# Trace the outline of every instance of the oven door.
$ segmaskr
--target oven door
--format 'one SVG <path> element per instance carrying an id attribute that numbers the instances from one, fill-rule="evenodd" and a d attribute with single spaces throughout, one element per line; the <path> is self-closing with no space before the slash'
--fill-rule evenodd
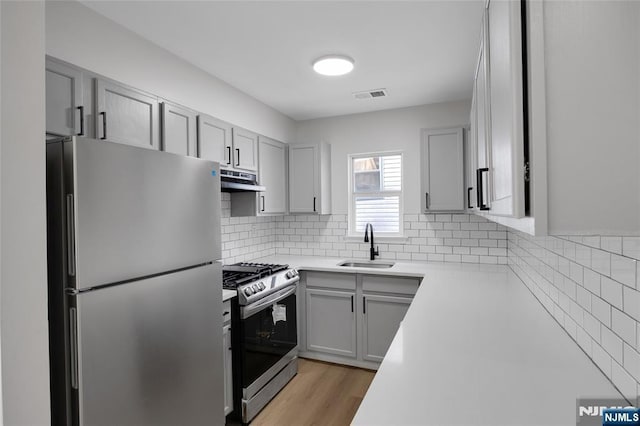
<path id="1" fill-rule="evenodd" d="M 242 374 L 241 380 L 244 398 L 250 398 L 296 356 L 297 342 L 297 326 L 296 297 L 297 285 L 294 284 L 240 309 Z"/>

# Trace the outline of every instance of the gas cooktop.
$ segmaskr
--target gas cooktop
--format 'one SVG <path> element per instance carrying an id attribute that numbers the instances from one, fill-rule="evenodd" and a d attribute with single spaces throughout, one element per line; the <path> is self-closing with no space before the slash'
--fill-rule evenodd
<path id="1" fill-rule="evenodd" d="M 223 266 L 223 288 L 234 290 L 243 285 L 259 280 L 288 269 L 289 265 L 284 264 L 273 264 L 257 263 L 242 262 L 231 265 L 227 265 Z"/>

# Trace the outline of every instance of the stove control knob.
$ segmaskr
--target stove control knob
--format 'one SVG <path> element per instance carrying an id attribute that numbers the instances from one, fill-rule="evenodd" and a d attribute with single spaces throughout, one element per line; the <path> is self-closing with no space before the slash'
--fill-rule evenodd
<path id="1" fill-rule="evenodd" d="M 246 296 L 251 296 L 253 293 L 252 289 L 248 287 L 244 289 L 244 292 Z"/>
<path id="2" fill-rule="evenodd" d="M 263 282 L 259 282 L 258 285 L 260 290 L 264 290 L 266 287 L 264 283 Z"/>
<path id="3" fill-rule="evenodd" d="M 257 284 L 253 284 L 252 287 L 252 289 L 254 292 L 255 293 L 259 291 L 260 291 L 260 290 Z"/>
<path id="4" fill-rule="evenodd" d="M 289 279 L 293 278 L 297 276 L 298 276 L 298 274 L 297 270 L 293 269 L 291 269 L 286 273 L 286 277 Z"/>

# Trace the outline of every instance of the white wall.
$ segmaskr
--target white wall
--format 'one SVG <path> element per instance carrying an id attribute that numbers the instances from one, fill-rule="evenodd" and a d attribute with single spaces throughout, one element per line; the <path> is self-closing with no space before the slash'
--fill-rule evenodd
<path id="1" fill-rule="evenodd" d="M 0 5 L 1 13 L 1 93 L 0 198 L 1 237 L 0 248 L 2 269 L 0 273 L 1 313 L 2 401 L 4 423 L 8 425 L 50 425 L 48 350 L 45 188 L 45 147 L 43 136 L 45 131 L 44 70 L 44 2 L 13 2 L 1 1 Z"/>
<path id="2" fill-rule="evenodd" d="M 640 55 L 639 18 L 640 2 L 544 2 L 544 17 L 546 56 L 547 105 L 549 233 L 554 235 L 581 233 L 629 235 L 640 235 L 640 102 Z"/>
<path id="3" fill-rule="evenodd" d="M 452 102 L 391 110 L 302 121 L 298 122 L 296 142 L 303 143 L 314 143 L 324 141 L 331 144 L 332 169 L 332 201 L 334 214 L 348 214 L 348 189 L 346 184 L 348 176 L 348 154 L 398 150 L 404 152 L 404 213 L 418 213 L 420 208 L 420 149 L 421 129 L 457 126 L 467 126 L 469 122 L 470 101 Z"/>
<path id="4" fill-rule="evenodd" d="M 47 54 L 132 86 L 142 89 L 191 108 L 284 142 L 294 140 L 295 122 L 286 116 L 163 49 L 75 1 L 48 1 L 46 5 L 46 50 Z"/>

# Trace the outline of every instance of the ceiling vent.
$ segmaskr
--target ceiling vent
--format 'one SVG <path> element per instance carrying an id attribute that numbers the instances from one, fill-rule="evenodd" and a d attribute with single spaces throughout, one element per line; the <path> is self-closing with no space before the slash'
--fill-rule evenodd
<path id="1" fill-rule="evenodd" d="M 359 92 L 354 92 L 353 95 L 356 99 L 364 99 L 377 98 L 384 97 L 388 96 L 386 89 L 373 89 L 375 90 L 371 90 Z"/>

